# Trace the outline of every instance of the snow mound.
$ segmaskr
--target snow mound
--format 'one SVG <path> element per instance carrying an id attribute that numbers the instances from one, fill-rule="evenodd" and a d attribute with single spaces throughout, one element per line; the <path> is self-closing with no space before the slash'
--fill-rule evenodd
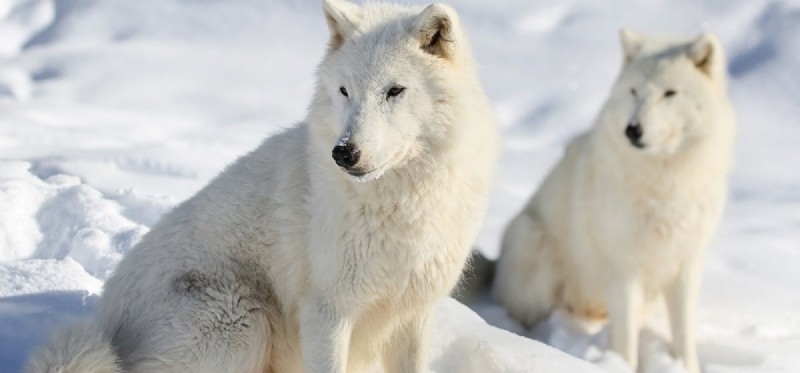
<path id="1" fill-rule="evenodd" d="M 38 242 L 43 237 L 33 213 L 44 200 L 43 191 L 45 187 L 43 182 L 35 178 L 27 172 L 28 164 L 21 162 L 2 162 L 0 166 L 0 249 L 0 261 L 24 258 L 32 255 Z"/>
<path id="2" fill-rule="evenodd" d="M 615 373 L 634 373 L 622 357 L 608 349 L 608 329 L 606 323 L 595 321 L 588 321 L 575 317 L 564 311 L 558 310 L 552 313 L 547 320 L 538 324 L 531 330 L 526 329 L 523 325 L 510 318 L 502 307 L 484 297 L 474 307 L 477 313 L 493 326 L 511 331 L 519 335 L 539 341 L 573 356 L 592 363 L 606 372 Z M 657 331 L 645 329 L 641 335 L 639 349 L 639 373 L 687 373 L 682 363 L 671 356 L 665 338 Z"/>
<path id="3" fill-rule="evenodd" d="M 566 372 L 601 372 L 597 368 L 585 362 L 567 357 L 564 353 L 546 345 L 491 326 L 473 312 L 453 299 L 448 298 L 441 303 L 434 319 L 433 339 L 431 351 L 431 371 L 438 373 L 447 373 L 451 372 L 468 373 L 502 372 L 511 373 Z"/>
<path id="4" fill-rule="evenodd" d="M 117 202 L 107 198 L 97 190 L 81 182 L 78 178 L 62 174 L 51 176 L 43 180 L 29 172 L 30 164 L 25 162 L 0 162 L 0 296 L 4 296 L 34 292 L 58 289 L 85 289 L 97 293 L 101 286 L 101 281 L 107 277 L 127 250 L 135 244 L 148 230 L 146 226 L 129 220 L 124 214 L 126 210 Z M 116 197 L 125 202 L 136 196 L 123 193 Z M 141 211 L 133 215 L 147 215 Z"/>
<path id="5" fill-rule="evenodd" d="M 21 261 L 11 261 L 0 264 L 0 296 L 7 296 L 21 294 L 31 294 L 40 292 L 57 291 L 64 289 L 84 289 L 92 294 L 100 294 L 102 287 L 102 281 L 86 272 L 83 266 L 69 256 L 61 260 L 53 259 L 37 259 Z"/>

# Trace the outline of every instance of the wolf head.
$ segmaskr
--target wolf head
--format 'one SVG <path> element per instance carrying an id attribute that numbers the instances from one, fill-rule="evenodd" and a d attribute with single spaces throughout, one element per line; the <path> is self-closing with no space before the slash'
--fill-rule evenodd
<path id="1" fill-rule="evenodd" d="M 728 101 L 725 93 L 726 65 L 723 51 L 716 37 L 709 34 L 703 34 L 689 41 L 669 41 L 644 36 L 623 28 L 621 38 L 624 54 L 624 62 L 620 75 L 613 88 L 605 109 L 606 116 L 601 122 L 618 142 L 629 148 L 657 155 L 670 155 L 713 132 L 718 122 L 719 107 Z"/>
<path id="2" fill-rule="evenodd" d="M 318 110 L 316 124 L 324 128 L 314 131 L 329 147 L 328 160 L 357 181 L 375 180 L 392 168 L 400 167 L 421 154 L 432 152 L 447 141 L 451 124 L 453 93 L 461 86 L 468 87 L 470 78 L 463 75 L 453 76 L 468 65 L 466 40 L 462 33 L 456 13 L 446 5 L 433 5 L 420 9 L 387 4 L 370 3 L 359 5 L 339 0 L 323 0 L 323 9 L 331 34 L 328 51 L 319 68 L 317 92 L 312 110 Z"/>

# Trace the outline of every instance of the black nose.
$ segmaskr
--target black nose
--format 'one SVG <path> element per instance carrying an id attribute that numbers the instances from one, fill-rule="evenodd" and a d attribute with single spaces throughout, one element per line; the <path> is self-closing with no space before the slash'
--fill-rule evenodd
<path id="1" fill-rule="evenodd" d="M 631 141 L 635 143 L 639 142 L 643 134 L 643 130 L 640 123 L 636 122 L 632 122 L 628 124 L 625 130 L 626 137 Z"/>
<path id="2" fill-rule="evenodd" d="M 354 145 L 348 142 L 342 145 L 338 145 L 334 147 L 332 152 L 332 156 L 338 166 L 348 169 L 353 167 L 358 163 L 360 155 L 360 151 L 356 149 Z"/>

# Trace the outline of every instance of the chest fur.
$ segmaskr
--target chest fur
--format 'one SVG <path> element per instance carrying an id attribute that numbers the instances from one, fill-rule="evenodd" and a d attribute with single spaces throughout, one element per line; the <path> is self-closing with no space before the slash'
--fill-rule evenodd
<path id="1" fill-rule="evenodd" d="M 453 188 L 449 183 L 437 182 L 421 183 L 417 180 L 406 180 L 400 179 L 365 190 L 344 190 L 346 198 L 338 200 L 350 202 L 337 206 L 327 222 L 321 224 L 330 226 L 327 243 L 334 246 L 340 263 L 340 272 L 355 289 L 376 296 L 391 294 L 395 297 L 422 302 L 439 297 L 448 293 L 457 280 L 468 254 L 478 228 L 483 209 L 480 203 L 464 202 L 471 200 L 481 200 L 486 197 L 472 195 L 478 192 L 469 188 L 467 182 Z"/>
<path id="2" fill-rule="evenodd" d="M 593 243 L 619 267 L 644 271 L 656 275 L 661 272 L 668 277 L 688 258 L 704 248 L 716 227 L 725 199 L 725 177 L 705 174 L 699 169 L 688 169 L 682 170 L 666 169 L 651 175 L 638 175 L 630 173 L 615 175 L 597 184 L 592 199 L 595 205 L 591 212 Z"/>

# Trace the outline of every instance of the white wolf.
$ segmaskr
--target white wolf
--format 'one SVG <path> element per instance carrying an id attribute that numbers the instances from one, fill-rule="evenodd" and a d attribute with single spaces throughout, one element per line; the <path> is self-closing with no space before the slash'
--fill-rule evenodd
<path id="1" fill-rule="evenodd" d="M 447 295 L 458 279 L 485 212 L 498 143 L 498 130 L 491 108 L 480 87 L 466 36 L 453 9 L 440 4 L 421 8 L 369 3 L 361 5 L 335 0 L 323 0 L 323 10 L 332 34 L 328 51 L 319 67 L 317 88 L 306 122 L 272 137 L 224 171 L 211 184 L 163 218 L 122 261 L 105 286 L 97 326 L 79 326 L 56 334 L 52 342 L 31 355 L 28 372 L 335 372 L 360 372 L 382 362 L 387 372 L 427 372 L 427 322 L 437 300 Z"/>
<path id="2" fill-rule="evenodd" d="M 726 64 L 720 44 L 714 36 L 705 34 L 690 41 L 671 41 L 644 36 L 623 29 L 624 66 L 592 130 L 574 139 L 568 146 L 563 157 L 519 215 L 511 222 L 504 236 L 492 295 L 506 307 L 512 316 L 531 326 L 558 306 L 577 314 L 589 317 L 610 317 L 610 346 L 636 368 L 640 320 L 647 301 L 664 292 L 671 324 L 673 355 L 682 359 L 690 372 L 700 372 L 693 335 L 694 308 L 700 284 L 702 258 L 720 219 L 726 197 L 727 177 L 731 164 L 735 127 L 734 113 L 726 94 Z"/>

